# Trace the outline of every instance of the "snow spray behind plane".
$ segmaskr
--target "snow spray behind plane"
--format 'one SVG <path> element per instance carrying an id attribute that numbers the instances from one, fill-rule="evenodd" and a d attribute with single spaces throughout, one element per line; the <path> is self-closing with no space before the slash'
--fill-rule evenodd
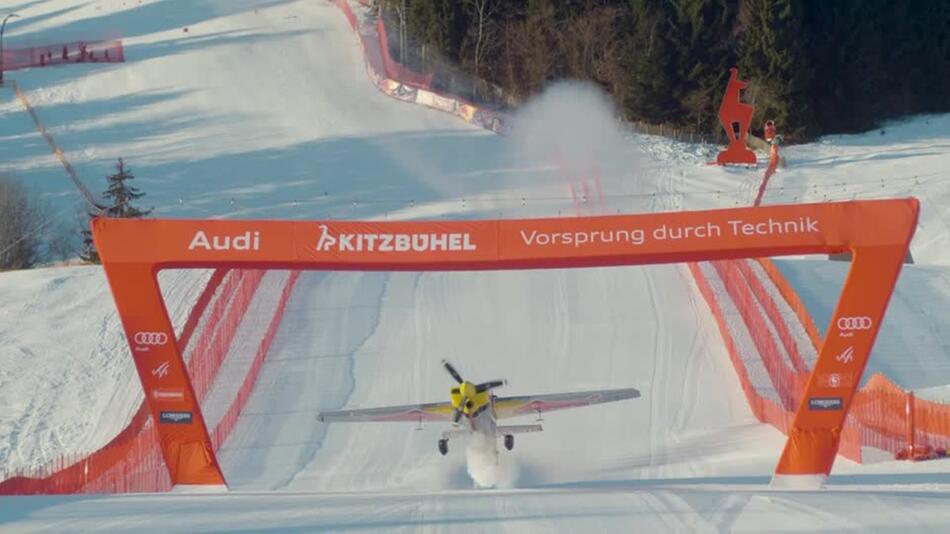
<path id="1" fill-rule="evenodd" d="M 626 140 L 617 120 L 618 114 L 610 98 L 596 85 L 586 82 L 557 82 L 520 108 L 514 117 L 512 136 L 525 158 L 540 165 L 552 167 L 567 178 L 572 199 L 577 206 L 597 207 L 606 196 L 617 195 L 640 191 L 636 170 L 643 167 L 641 154 Z M 638 209 L 628 204 L 627 209 Z"/>

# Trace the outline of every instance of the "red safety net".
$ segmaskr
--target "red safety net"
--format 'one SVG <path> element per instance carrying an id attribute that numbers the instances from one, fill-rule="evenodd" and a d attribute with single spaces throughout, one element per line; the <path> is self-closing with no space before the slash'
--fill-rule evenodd
<path id="1" fill-rule="evenodd" d="M 712 262 L 716 274 L 749 334 L 768 374 L 768 379 L 782 403 L 778 404 L 763 395 L 750 378 L 741 353 L 737 350 L 721 298 L 713 292 L 699 265 L 691 264 L 690 269 L 704 298 L 710 306 L 753 414 L 761 421 L 768 423 L 785 432 L 800 401 L 808 371 L 775 301 L 764 289 L 763 283 L 744 260 Z M 903 390 L 881 374 L 874 374 L 856 395 L 841 435 L 839 453 L 855 461 L 862 461 L 862 447 L 871 447 L 888 452 L 901 459 L 923 459 L 944 456 L 950 443 L 950 406 L 918 398 Z M 768 276 L 803 324 L 816 352 L 821 340 L 811 319 L 794 290 L 769 260 L 759 259 Z M 784 346 L 788 358 L 778 348 Z"/>
<path id="2" fill-rule="evenodd" d="M 4 70 L 9 71 L 32 67 L 39 67 L 81 63 L 112 63 L 125 61 L 122 41 L 117 39 L 97 41 L 80 41 L 42 46 L 4 50 Z"/>
<path id="3" fill-rule="evenodd" d="M 376 28 L 386 77 L 417 88 L 426 89 L 430 88 L 433 75 L 420 73 L 415 72 L 395 61 L 391 56 L 389 49 L 387 32 L 385 24 L 380 17 L 376 22 Z"/>
<path id="4" fill-rule="evenodd" d="M 262 365 L 279 326 L 292 290 L 299 276 L 300 271 L 292 271 L 287 278 L 282 290 L 273 315 L 256 351 L 249 369 L 238 391 L 226 412 L 211 433 L 211 439 L 215 452 L 219 449 L 233 429 L 241 412 L 249 398 Z"/>
<path id="5" fill-rule="evenodd" d="M 768 323 L 771 318 L 767 314 L 763 314 L 749 286 L 750 282 L 739 267 L 745 261 L 714 261 L 712 264 L 737 310 L 753 341 L 783 408 L 789 412 L 794 412 L 798 404 L 799 396 L 803 383 L 799 375 L 793 372 L 786 363 L 776 344 Z"/>
<path id="6" fill-rule="evenodd" d="M 701 270 L 694 266 L 690 269 L 714 314 L 739 375 L 751 407 L 758 418 L 785 432 L 793 414 L 799 403 L 809 369 L 777 302 L 769 294 L 765 284 L 772 284 L 792 309 L 812 342 L 812 348 L 817 352 L 820 342 L 818 331 L 797 294 L 768 260 L 760 259 L 769 280 L 761 280 L 745 260 L 714 262 L 714 268 L 739 312 L 739 317 L 750 334 L 781 405 L 761 396 L 750 381 L 725 321 Z M 864 408 L 851 412 L 843 429 L 839 453 L 860 462 L 862 445 L 875 447 L 895 453 L 922 448 L 926 451 L 946 448 L 949 406 L 918 400 L 907 404 L 912 395 L 906 394 L 883 377 L 872 377 L 865 389 L 858 393 L 854 405 L 880 406 L 882 402 L 892 407 L 887 410 L 876 409 L 873 416 Z M 412 76 L 402 66 L 391 68 L 394 62 L 385 49 L 385 27 L 380 20 L 376 25 L 379 40 L 366 39 L 367 29 L 361 29 L 357 18 L 344 0 L 336 0 L 354 31 L 360 34 L 371 75 L 380 80 L 380 89 L 389 94 L 393 91 L 383 83 L 385 77 L 411 85 Z M 457 113 L 470 122 L 485 122 L 485 112 L 451 95 L 436 95 L 455 103 L 451 106 L 441 102 L 436 107 L 421 99 L 429 93 L 419 90 L 413 97 L 416 102 Z M 760 205 L 779 160 L 777 146 L 772 147 L 768 165 L 752 205 Z M 889 384 L 886 395 L 881 387 L 874 388 L 881 380 Z M 906 412 L 905 406 L 913 405 L 910 415 L 894 416 Z M 911 421 L 916 421 L 918 431 L 908 431 Z M 499 130 L 492 117 L 492 130 Z M 406 94 L 396 96 L 406 100 Z M 885 419 L 890 422 L 882 426 Z"/>
<path id="7" fill-rule="evenodd" d="M 125 428 L 105 446 L 93 453 L 62 457 L 41 468 L 21 470 L 0 483 L 0 495 L 93 493 L 156 492 L 170 490 L 171 483 L 148 407 L 144 401 Z M 214 271 L 188 316 L 177 341 L 189 357 L 187 365 L 196 395 L 200 400 L 207 395 L 252 299 L 258 290 L 265 270 L 218 269 Z M 293 272 L 287 279 L 267 330 L 258 343 L 254 361 L 228 411 L 213 432 L 215 451 L 231 432 L 239 414 L 249 396 L 258 372 L 275 334 L 292 287 L 299 273 Z"/>
<path id="8" fill-rule="evenodd" d="M 848 426 L 852 426 L 852 436 L 858 443 L 851 444 L 851 448 L 871 447 L 890 452 L 899 458 L 922 459 L 944 455 L 950 442 L 950 406 L 918 398 L 911 392 L 906 392 L 883 375 L 875 373 L 856 395 L 849 413 Z M 817 328 L 799 296 L 773 263 L 767 259 L 758 259 L 763 269 L 804 328 L 815 351 L 820 347 L 821 339 Z M 842 448 L 846 441 L 842 438 Z"/>
<path id="9" fill-rule="evenodd" d="M 701 293 L 709 305 L 754 416 L 786 433 L 800 397 L 807 368 L 774 301 L 745 261 L 714 261 L 714 268 L 750 333 L 781 404 L 762 396 L 753 385 L 716 296 L 698 264 L 688 264 Z M 23 473 L 0 483 L 0 494 L 154 491 L 168 490 L 171 485 L 147 406 L 143 403 L 128 426 L 105 447 L 81 459 L 62 458 L 44 469 Z M 950 407 L 914 398 L 880 375 L 874 375 L 856 398 L 842 435 L 839 453 L 860 461 L 862 444 L 918 459 L 945 449 L 950 439 Z M 188 369 L 197 398 L 204 398 L 211 386 L 249 304 L 261 282 L 263 270 L 218 270 L 213 274 L 185 324 L 178 341 L 180 346 L 187 347 L 200 324 Z M 239 390 L 212 432 L 212 443 L 216 451 L 230 433 L 249 396 L 299 273 L 293 271 L 287 278 L 276 307 Z M 383 22 L 376 23 L 377 41 L 369 46 L 354 14 L 345 2 L 336 2 L 360 36 L 370 68 L 393 80 L 420 88 L 429 88 L 431 77 L 411 72 L 394 61 L 389 55 Z M 66 46 L 65 61 L 61 52 L 59 62 L 123 61 L 121 41 L 86 42 L 85 53 L 77 42 Z M 760 261 L 787 304 L 792 307 L 817 350 L 819 342 L 817 331 L 796 293 L 767 260 Z M 8 51 L 9 69 L 57 63 L 54 56 L 45 48 Z M 471 122 L 478 109 L 458 102 L 451 108 Z M 765 177 L 757 199 L 757 204 L 768 181 Z M 788 361 L 778 348 L 783 346 Z"/>
<path id="10" fill-rule="evenodd" d="M 203 329 L 197 338 L 193 353 L 202 356 L 198 358 L 193 357 L 187 361 L 188 371 L 195 394 L 198 399 L 205 398 L 221 365 L 227 354 L 237 328 L 243 318 L 264 274 L 264 270 L 232 270 L 227 276 L 220 296 L 210 310 Z"/>
<path id="11" fill-rule="evenodd" d="M 334 0 L 353 30 L 358 36 L 369 76 L 379 90 L 390 97 L 406 102 L 411 102 L 452 114 L 471 124 L 502 134 L 508 130 L 509 121 L 504 113 L 477 106 L 456 95 L 437 93 L 431 90 L 432 74 L 417 73 L 393 60 L 386 45 L 386 31 L 384 23 L 380 20 L 370 23 L 361 23 L 346 0 Z"/>
<path id="12" fill-rule="evenodd" d="M 751 287 L 756 285 L 747 275 L 754 276 L 751 271 L 741 266 L 746 260 L 712 262 L 714 271 L 724 287 L 726 294 L 717 296 L 699 264 L 691 263 L 689 269 L 714 318 L 752 413 L 760 421 L 771 425 L 786 434 L 800 402 L 806 376 L 796 372 L 780 351 L 770 331 L 770 327 L 776 328 L 774 321 L 777 315 L 761 311 L 760 306 L 767 308 L 775 306 L 774 301 L 761 306 L 758 297 L 772 301 L 771 297 Z M 758 356 L 762 360 L 772 386 L 781 402 L 777 404 L 756 387 L 735 340 L 730 325 L 722 298 L 727 298 L 732 302 L 752 339 Z M 841 436 L 838 453 L 855 461 L 861 461 L 860 438 L 849 417 Z"/>

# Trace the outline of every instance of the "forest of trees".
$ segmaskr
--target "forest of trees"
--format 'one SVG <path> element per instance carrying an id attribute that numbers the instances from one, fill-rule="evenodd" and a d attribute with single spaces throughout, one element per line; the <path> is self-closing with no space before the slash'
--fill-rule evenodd
<path id="1" fill-rule="evenodd" d="M 822 134 L 871 130 L 882 120 L 915 113 L 950 111 L 950 2 L 920 0 L 377 0 L 387 24 L 392 55 L 416 69 L 435 72 L 434 86 L 481 101 L 513 105 L 538 92 L 548 82 L 563 78 L 591 80 L 610 92 L 624 118 L 674 126 L 698 133 L 710 133 L 720 128 L 716 116 L 731 65 L 739 67 L 741 79 L 751 80 L 744 99 L 756 105 L 755 130 L 765 118 L 775 119 L 786 140 L 803 141 Z"/>

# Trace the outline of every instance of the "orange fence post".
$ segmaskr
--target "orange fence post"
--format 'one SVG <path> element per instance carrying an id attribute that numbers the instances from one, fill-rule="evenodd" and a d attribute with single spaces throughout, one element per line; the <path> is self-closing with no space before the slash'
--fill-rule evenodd
<path id="1" fill-rule="evenodd" d="M 908 459 L 914 459 L 915 441 L 915 416 L 914 412 L 915 408 L 915 399 L 913 391 L 906 393 L 906 404 L 905 408 L 907 427 L 907 435 L 906 439 L 908 455 Z"/>
<path id="2" fill-rule="evenodd" d="M 201 485 L 223 485 L 225 481 L 215 458 L 206 426 L 189 376 L 174 334 L 156 279 L 157 270 L 152 262 L 117 263 L 104 259 L 103 265 L 143 388 L 146 404 L 149 408 L 172 484 Z M 109 249 L 97 242 L 97 247 L 100 251 Z"/>

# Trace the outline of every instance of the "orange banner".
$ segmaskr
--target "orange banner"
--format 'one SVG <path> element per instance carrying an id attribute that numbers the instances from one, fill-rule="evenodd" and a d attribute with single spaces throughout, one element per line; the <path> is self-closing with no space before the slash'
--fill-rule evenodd
<path id="1" fill-rule="evenodd" d="M 92 230 L 159 433 L 173 483 L 222 483 L 206 428 L 180 356 L 155 278 L 158 269 L 172 267 L 256 267 L 333 270 L 488 270 L 606 266 L 852 251 L 854 260 L 813 373 L 809 379 L 776 474 L 828 474 L 838 446 L 841 429 L 914 230 L 919 208 L 917 199 L 902 199 L 758 207 L 703 211 L 591 217 L 512 220 L 415 222 L 172 220 L 94 219 Z M 175 395 L 152 395 L 155 390 L 176 391 Z M 829 380 L 830 375 L 849 380 Z M 154 371 L 164 369 L 161 378 Z"/>

